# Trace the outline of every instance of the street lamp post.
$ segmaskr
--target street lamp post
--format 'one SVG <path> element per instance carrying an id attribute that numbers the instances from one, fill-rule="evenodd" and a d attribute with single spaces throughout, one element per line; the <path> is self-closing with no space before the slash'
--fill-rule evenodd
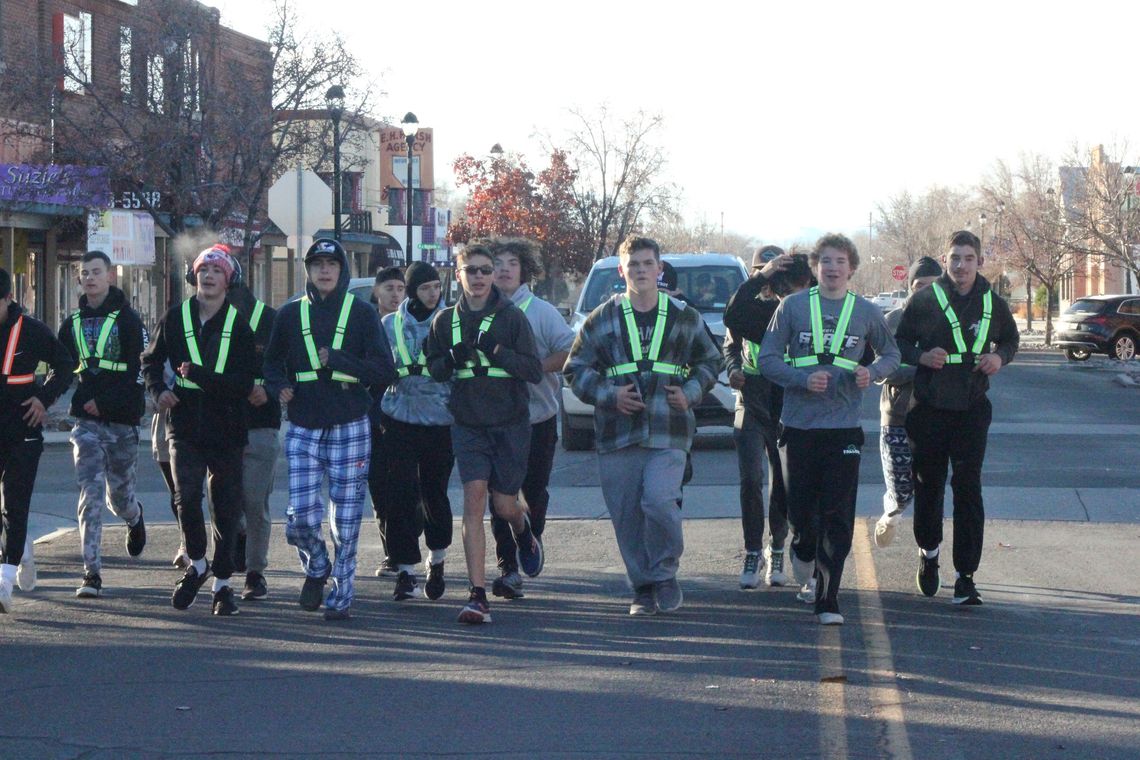
<path id="1" fill-rule="evenodd" d="M 339 241 L 341 237 L 342 196 L 341 179 L 340 134 L 340 121 L 344 112 L 345 100 L 345 94 L 343 88 L 338 85 L 333 85 L 326 91 L 326 103 L 333 127 L 333 159 L 334 207 L 334 239 Z"/>
<path id="2" fill-rule="evenodd" d="M 407 175 L 406 179 L 407 209 L 407 225 L 405 259 L 405 265 L 409 266 L 412 262 L 413 230 L 413 175 L 412 168 L 414 144 L 419 127 L 419 123 L 413 112 L 407 112 L 401 123 L 407 146 Z"/>

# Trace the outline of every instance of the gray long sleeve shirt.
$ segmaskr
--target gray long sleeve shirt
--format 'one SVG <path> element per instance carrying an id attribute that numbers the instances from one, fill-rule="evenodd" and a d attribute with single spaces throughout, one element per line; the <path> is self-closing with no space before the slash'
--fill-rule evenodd
<path id="1" fill-rule="evenodd" d="M 787 427 L 802 429 L 834 429 L 858 427 L 863 390 L 856 385 L 854 373 L 831 364 L 795 368 L 783 361 L 785 352 L 792 358 L 814 355 L 810 313 L 810 290 L 805 290 L 785 298 L 773 316 L 761 346 L 757 364 L 761 374 L 785 388 L 781 421 Z M 899 366 L 900 353 L 879 309 L 862 297 L 856 297 L 840 356 L 860 362 L 869 345 L 877 357 L 868 367 L 872 383 L 888 376 Z M 820 301 L 825 350 L 830 345 L 844 300 L 821 297 Z M 826 392 L 816 393 L 807 390 L 808 376 L 821 369 L 831 375 Z"/>
<path id="2" fill-rule="evenodd" d="M 575 335 L 559 311 L 548 302 L 534 295 L 525 283 L 512 294 L 511 300 L 515 305 L 523 309 L 534 335 L 538 359 L 543 362 L 552 354 L 570 351 Z M 561 392 L 561 375 L 557 372 L 544 372 L 542 382 L 529 385 L 529 412 L 531 425 L 548 420 L 559 412 Z"/>

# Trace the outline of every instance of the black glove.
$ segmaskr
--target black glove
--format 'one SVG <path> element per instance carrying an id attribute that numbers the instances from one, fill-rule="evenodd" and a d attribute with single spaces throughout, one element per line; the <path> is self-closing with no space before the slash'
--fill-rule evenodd
<path id="1" fill-rule="evenodd" d="M 489 358 L 491 357 L 498 345 L 498 341 L 491 335 L 489 331 L 479 331 L 477 338 L 477 348 L 481 351 Z"/>
<path id="2" fill-rule="evenodd" d="M 467 344 L 461 342 L 450 347 L 449 353 L 453 362 L 456 367 L 462 367 L 475 358 L 475 352 L 473 348 Z"/>

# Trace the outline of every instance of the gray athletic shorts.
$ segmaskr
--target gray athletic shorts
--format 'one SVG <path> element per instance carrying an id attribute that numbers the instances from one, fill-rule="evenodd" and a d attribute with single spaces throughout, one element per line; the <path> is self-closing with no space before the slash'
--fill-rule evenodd
<path id="1" fill-rule="evenodd" d="M 452 424 L 451 431 L 453 450 L 462 483 L 481 480 L 488 481 L 490 490 L 507 495 L 514 495 L 519 492 L 526 473 L 529 455 L 531 426 L 528 420 L 518 424 L 484 428 L 467 427 L 457 424 Z"/>

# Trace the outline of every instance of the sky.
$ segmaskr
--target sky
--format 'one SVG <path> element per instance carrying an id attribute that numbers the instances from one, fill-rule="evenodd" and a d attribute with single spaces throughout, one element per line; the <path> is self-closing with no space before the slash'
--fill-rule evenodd
<path id="1" fill-rule="evenodd" d="M 687 222 L 709 221 L 764 242 L 812 241 L 823 231 L 864 231 L 877 205 L 905 190 L 917 194 L 934 185 L 973 186 L 1001 159 L 1013 164 L 1024 151 L 1064 160 L 1074 145 L 1140 146 L 1140 139 L 1129 139 L 1140 119 L 1138 43 L 1134 42 L 1140 8 L 1118 2 L 1047 3 L 1033 2 L 854 2 L 773 3 L 726 1 L 557 0 L 470 3 L 450 0 L 407 6 L 348 0 L 294 0 L 303 28 L 316 36 L 330 29 L 340 33 L 383 91 L 374 115 L 399 120 L 407 110 L 434 129 L 436 185 L 454 185 L 449 164 L 460 154 L 485 155 L 494 143 L 524 156 L 532 167 L 545 165 L 540 135 L 558 140 L 573 127 L 572 106 L 589 111 L 603 104 L 616 114 L 644 111 L 664 117 L 660 141 L 668 153 L 667 178 L 681 189 Z M 270 0 L 206 0 L 221 10 L 223 24 L 264 39 Z"/>

